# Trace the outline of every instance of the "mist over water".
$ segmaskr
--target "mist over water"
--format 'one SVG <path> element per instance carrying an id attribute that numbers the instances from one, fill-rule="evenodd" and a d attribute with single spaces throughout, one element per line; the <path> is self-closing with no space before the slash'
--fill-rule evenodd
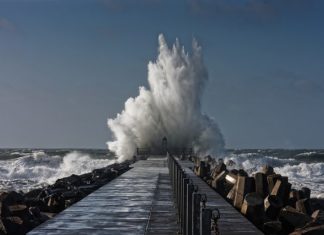
<path id="1" fill-rule="evenodd" d="M 130 158 L 134 155 L 136 148 L 144 148 L 159 149 L 161 146 L 161 141 L 164 136 L 168 138 L 168 147 L 175 148 L 192 147 L 197 154 L 202 155 L 210 154 L 216 155 L 222 152 L 224 148 L 224 139 L 215 121 L 201 111 L 201 99 L 204 88 L 208 78 L 208 74 L 205 66 L 203 60 L 201 48 L 194 39 L 191 53 L 186 52 L 177 39 L 172 47 L 168 46 L 163 35 L 159 35 L 159 41 L 158 57 L 155 62 L 149 62 L 148 67 L 148 78 L 149 88 L 140 87 L 138 96 L 134 98 L 129 98 L 125 103 L 124 110 L 113 119 L 108 119 L 108 126 L 112 132 L 114 139 L 107 143 L 110 150 L 116 153 L 120 161 Z"/>

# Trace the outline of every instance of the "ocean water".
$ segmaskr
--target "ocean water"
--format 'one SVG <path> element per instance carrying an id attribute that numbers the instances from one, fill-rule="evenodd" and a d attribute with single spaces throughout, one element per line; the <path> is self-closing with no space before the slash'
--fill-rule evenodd
<path id="1" fill-rule="evenodd" d="M 107 150 L 84 150 L 52 149 L 48 150 L 36 149 L 0 149 L 0 191 L 7 191 L 11 190 L 27 192 L 27 191 L 54 183 L 57 179 L 68 176 L 72 174 L 83 174 L 91 171 L 94 169 L 103 167 L 114 163 L 116 160 L 115 156 Z"/>
<path id="2" fill-rule="evenodd" d="M 108 150 L 67 150 L 53 149 L 49 150 L 33 149 L 0 149 L 0 191 L 16 190 L 20 190 L 25 192 L 35 188 L 54 183 L 59 178 L 65 177 L 74 174 L 81 174 L 89 172 L 94 169 L 103 167 L 114 163 L 116 160 L 115 156 Z M 317 197 L 324 198 L 324 150 L 284 150 L 280 149 L 274 150 L 262 149 L 258 150 L 252 149 L 246 149 L 242 150 L 227 150 L 223 158 L 225 163 L 231 160 L 235 162 L 234 168 L 242 168 L 251 173 L 257 172 L 263 165 L 267 164 L 274 167 L 275 172 L 288 177 L 294 188 L 309 187 L 312 191 L 312 197 Z"/>
<path id="3" fill-rule="evenodd" d="M 295 150 L 271 149 L 245 149 L 243 150 L 228 150 L 224 158 L 225 163 L 231 160 L 235 162 L 234 168 L 243 168 L 249 173 L 253 173 L 259 171 L 262 166 L 266 164 L 274 167 L 275 172 L 284 176 L 288 176 L 289 181 L 292 185 L 292 187 L 298 189 L 302 187 L 309 187 L 311 190 L 311 197 L 324 198 L 324 150 L 309 150 L 305 149 Z"/>

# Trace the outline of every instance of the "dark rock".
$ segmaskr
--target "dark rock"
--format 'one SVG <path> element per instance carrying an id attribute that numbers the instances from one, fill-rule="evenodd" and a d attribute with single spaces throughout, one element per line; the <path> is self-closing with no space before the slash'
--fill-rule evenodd
<path id="1" fill-rule="evenodd" d="M 81 182 L 81 177 L 77 175 L 72 174 L 71 176 L 60 179 L 57 180 L 54 185 L 55 188 L 65 188 L 69 185 L 77 186 L 81 185 L 82 181 Z"/>
<path id="2" fill-rule="evenodd" d="M 243 204 L 241 208 L 241 213 L 244 215 L 251 221 L 255 224 L 259 225 L 262 224 L 264 215 L 264 205 L 263 198 L 258 194 L 259 193 L 254 192 L 246 194 Z"/>
<path id="3" fill-rule="evenodd" d="M 279 234 L 282 229 L 282 224 L 281 222 L 276 220 L 277 221 L 273 221 L 265 222 L 263 225 L 263 231 L 266 233 L 264 234 L 269 234 L 274 235 Z"/>
<path id="4" fill-rule="evenodd" d="M 306 199 L 302 199 L 297 201 L 296 204 L 296 210 L 305 214 L 311 215 L 312 214 L 312 210 L 311 206 L 310 201 L 307 197 Z"/>
<path id="5" fill-rule="evenodd" d="M 221 172 L 226 171 L 226 165 L 223 163 L 219 163 L 221 164 L 216 165 L 212 172 L 211 176 L 214 180 Z"/>
<path id="6" fill-rule="evenodd" d="M 245 195 L 249 193 L 254 191 L 255 187 L 254 177 L 250 177 L 240 176 L 239 174 L 238 179 L 236 185 L 234 203 L 234 207 L 240 210 L 244 200 Z"/>
<path id="7" fill-rule="evenodd" d="M 48 207 L 47 211 L 55 213 L 57 213 L 63 210 L 64 208 L 65 210 L 65 201 L 61 198 L 55 195 L 48 197 L 47 209 Z"/>
<path id="8" fill-rule="evenodd" d="M 248 177 L 248 173 L 242 169 L 240 169 L 239 168 L 238 173 L 239 176 Z"/>
<path id="9" fill-rule="evenodd" d="M 318 226 L 314 226 L 301 229 L 298 229 L 292 233 L 289 234 L 292 235 L 323 235 L 324 233 L 324 225 L 316 225 Z"/>
<path id="10" fill-rule="evenodd" d="M 278 197 L 274 195 L 270 195 L 265 198 L 264 203 L 265 213 L 267 217 L 273 220 L 275 220 L 277 217 L 280 211 L 283 206 L 282 200 Z"/>
<path id="11" fill-rule="evenodd" d="M 17 217 L 6 217 L 2 219 L 2 220 L 7 232 L 7 234 L 14 235 L 22 235 L 26 234 L 28 230 L 26 226 L 25 227 L 24 222 L 21 218 Z"/>
<path id="12" fill-rule="evenodd" d="M 233 169 L 229 171 L 230 173 L 234 175 L 238 175 L 238 171 L 239 172 L 237 169 Z"/>
<path id="13" fill-rule="evenodd" d="M 272 166 L 267 165 L 263 165 L 265 166 L 262 166 L 261 172 L 268 176 L 269 175 L 273 175 L 274 174 L 274 170 Z"/>
<path id="14" fill-rule="evenodd" d="M 324 211 L 322 210 L 317 210 L 313 212 L 311 216 L 313 219 L 314 223 L 320 225 L 324 225 Z"/>
<path id="15" fill-rule="evenodd" d="M 255 180 L 255 184 L 256 192 L 257 193 L 263 198 L 265 198 L 268 193 L 268 187 L 267 178 L 265 174 L 260 172 L 257 172 L 254 176 Z"/>
<path id="16" fill-rule="evenodd" d="M 233 186 L 229 192 L 226 197 L 231 203 L 233 203 L 235 196 L 235 194 L 236 184 L 234 185 Z"/>
<path id="17" fill-rule="evenodd" d="M 4 224 L 3 223 L 1 217 L 0 218 L 0 235 L 2 235 L 3 233 L 3 235 L 7 234 L 7 231 Z"/>
<path id="18" fill-rule="evenodd" d="M 218 175 L 212 182 L 212 188 L 216 189 L 219 193 L 220 193 L 224 192 L 224 188 L 225 178 L 227 173 L 228 172 L 224 171 L 219 174 Z"/>
<path id="19" fill-rule="evenodd" d="M 285 204 L 287 204 L 289 198 L 290 188 L 291 190 L 291 185 L 292 184 L 288 183 L 288 177 L 281 177 L 281 178 L 277 180 L 271 192 L 271 195 L 275 195 L 279 197 L 283 202 Z"/>
<path id="20" fill-rule="evenodd" d="M 27 199 L 31 198 L 35 198 L 38 197 L 43 190 L 44 189 L 39 188 L 41 189 L 35 189 L 28 192 L 24 194 L 25 198 Z"/>
<path id="21" fill-rule="evenodd" d="M 307 223 L 311 222 L 311 217 L 305 214 L 299 212 L 295 209 L 289 206 L 287 206 L 281 210 L 279 215 L 279 219 L 282 223 L 283 225 L 284 231 L 288 233 L 293 232 L 296 228 L 300 228 L 304 227 Z"/>
<path id="22" fill-rule="evenodd" d="M 281 179 L 281 175 L 277 174 L 273 174 L 271 175 L 267 175 L 268 188 L 268 192 L 271 193 L 275 184 L 278 179 Z"/>
<path id="23" fill-rule="evenodd" d="M 310 189 L 306 187 L 302 187 L 301 190 L 303 192 L 304 196 L 304 198 L 309 199 L 311 194 L 311 190 Z"/>

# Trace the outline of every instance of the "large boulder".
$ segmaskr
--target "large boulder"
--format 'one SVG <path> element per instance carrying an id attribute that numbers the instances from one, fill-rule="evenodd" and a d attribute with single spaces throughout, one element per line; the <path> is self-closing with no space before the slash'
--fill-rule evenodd
<path id="1" fill-rule="evenodd" d="M 264 214 L 264 207 L 263 198 L 257 193 L 255 192 L 251 192 L 253 193 L 248 193 L 245 197 L 243 204 L 241 208 L 241 213 L 244 215 L 251 221 L 255 224 L 259 225 L 263 222 Z"/>
<path id="2" fill-rule="evenodd" d="M 279 220 L 282 222 L 284 230 L 288 233 L 292 232 L 296 229 L 298 228 L 302 228 L 308 223 L 312 221 L 312 218 L 309 216 L 303 213 L 299 212 L 295 209 L 289 206 L 285 206 L 280 212 L 279 216 Z"/>
<path id="3" fill-rule="evenodd" d="M 249 177 L 241 176 L 239 174 L 238 179 L 236 185 L 234 203 L 234 207 L 240 210 L 244 200 L 244 198 L 246 195 L 247 194 L 254 191 L 255 187 L 255 182 L 253 177 Z"/>
<path id="4" fill-rule="evenodd" d="M 289 234 L 292 235 L 323 235 L 324 233 L 324 225 L 316 225 L 318 226 L 313 226 L 300 229 L 298 229 L 292 233 Z"/>
<path id="5" fill-rule="evenodd" d="M 265 213 L 267 217 L 273 220 L 275 220 L 277 217 L 280 211 L 283 206 L 283 204 L 282 200 L 278 197 L 274 195 L 270 195 L 265 198 L 264 203 Z"/>

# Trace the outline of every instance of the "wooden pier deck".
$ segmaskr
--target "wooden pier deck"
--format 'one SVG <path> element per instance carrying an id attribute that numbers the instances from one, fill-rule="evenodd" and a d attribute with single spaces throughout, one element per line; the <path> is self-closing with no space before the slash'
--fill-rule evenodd
<path id="1" fill-rule="evenodd" d="M 166 157 L 153 157 L 146 160 L 141 160 L 132 165 L 132 169 L 120 176 L 65 210 L 54 217 L 28 233 L 30 235 L 60 235 L 107 234 L 111 235 L 126 234 L 154 234 L 161 235 L 176 234 L 180 230 L 180 226 L 177 222 L 177 216 L 173 201 L 174 201 L 167 161 Z M 262 234 L 258 229 L 237 211 L 216 192 L 209 187 L 205 182 L 195 175 L 190 168 L 193 164 L 193 162 L 176 160 L 190 177 L 195 185 L 199 186 L 199 192 L 206 194 L 208 199 L 207 206 L 217 207 L 220 211 L 221 215 L 218 225 L 221 235 L 230 235 L 245 234 L 258 235 Z"/>
<path id="2" fill-rule="evenodd" d="M 166 158 L 154 158 L 143 161 L 139 161 L 134 164 L 132 169 L 122 175 L 99 189 L 38 227 L 27 234 L 32 235 L 76 235 L 129 234 L 159 234 L 163 235 L 174 234 L 178 231 L 178 226 L 176 222 L 176 214 L 173 203 L 173 199 L 167 165 Z"/>

